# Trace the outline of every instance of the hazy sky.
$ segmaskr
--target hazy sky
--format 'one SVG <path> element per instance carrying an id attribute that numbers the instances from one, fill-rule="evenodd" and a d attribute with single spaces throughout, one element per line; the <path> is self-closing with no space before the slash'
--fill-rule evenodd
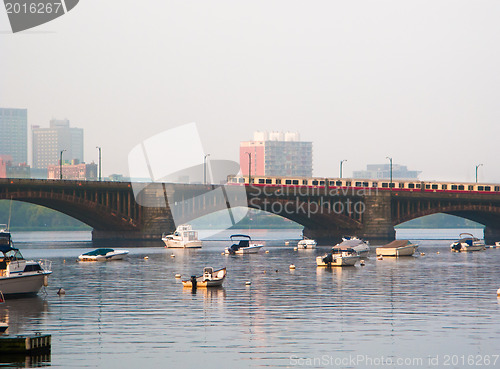
<path id="1" fill-rule="evenodd" d="M 422 179 L 450 179 L 473 182 L 475 165 L 481 163 L 480 180 L 500 182 L 500 168 L 497 163 L 500 150 L 500 1 L 420 1 L 391 0 L 383 1 L 234 1 L 176 1 L 82 0 L 71 12 L 49 23 L 18 34 L 11 34 L 5 10 L 0 10 L 0 107 L 28 108 L 29 124 L 48 126 L 50 118 L 68 118 L 73 126 L 85 128 L 85 157 L 87 162 L 97 159 L 96 144 L 103 147 L 103 174 L 128 173 L 127 158 L 129 151 L 140 142 L 167 129 L 190 122 L 197 122 L 205 150 L 213 158 L 238 160 L 239 141 L 251 139 L 254 130 L 299 131 L 303 140 L 313 141 L 314 174 L 320 176 L 338 176 L 340 159 L 347 159 L 343 173 L 347 176 L 371 163 L 385 163 L 387 155 L 412 170 L 422 170 Z"/>

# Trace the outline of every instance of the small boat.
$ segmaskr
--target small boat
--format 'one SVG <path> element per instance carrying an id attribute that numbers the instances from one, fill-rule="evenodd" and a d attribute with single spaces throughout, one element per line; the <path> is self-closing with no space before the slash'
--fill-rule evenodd
<path id="1" fill-rule="evenodd" d="M 403 256 L 412 256 L 418 248 L 418 244 L 414 244 L 407 240 L 394 240 L 388 244 L 376 248 L 376 256 L 392 256 L 396 257 Z"/>
<path id="2" fill-rule="evenodd" d="M 333 247 L 331 252 L 324 255 L 316 257 L 316 262 L 317 266 L 327 267 L 336 266 L 354 266 L 359 259 L 360 261 L 360 257 L 354 249 L 350 248 L 341 249 Z"/>
<path id="3" fill-rule="evenodd" d="M 302 249 L 315 249 L 317 245 L 317 243 L 316 241 L 312 239 L 304 238 L 298 242 L 297 247 L 299 250 Z"/>
<path id="4" fill-rule="evenodd" d="M 98 248 L 98 249 L 82 254 L 78 257 L 78 261 L 89 262 L 105 261 L 122 260 L 128 256 L 129 252 L 128 250 L 116 250 L 109 248 Z"/>
<path id="5" fill-rule="evenodd" d="M 205 267 L 202 276 L 192 276 L 190 280 L 183 280 L 182 283 L 184 287 L 193 287 L 193 283 L 196 282 L 196 287 L 221 287 L 226 276 L 226 268 L 224 268 L 214 271 L 212 267 Z"/>
<path id="6" fill-rule="evenodd" d="M 202 241 L 198 239 L 198 232 L 192 230 L 192 226 L 188 224 L 184 224 L 177 227 L 176 231 L 172 234 L 168 235 L 162 234 L 162 240 L 168 248 L 202 248 Z"/>
<path id="7" fill-rule="evenodd" d="M 481 240 L 475 237 L 469 233 L 461 233 L 459 236 L 460 240 L 453 242 L 450 246 L 451 250 L 455 252 L 460 252 L 465 251 L 463 252 L 481 251 L 485 249 L 485 243 Z"/>
<path id="8" fill-rule="evenodd" d="M 235 242 L 235 239 L 241 238 L 237 244 L 235 243 L 231 246 L 225 249 L 225 254 L 251 254 L 258 253 L 262 248 L 264 244 L 259 244 L 251 243 L 251 237 L 247 235 L 237 234 L 230 236 L 231 242 Z"/>
<path id="9" fill-rule="evenodd" d="M 37 294 L 42 287 L 48 285 L 48 276 L 52 273 L 51 268 L 51 262 L 47 260 L 41 260 L 37 261 L 29 260 L 25 260 L 19 249 L 14 248 L 10 232 L 0 225 L 0 290 L 4 296 L 15 295 L 24 295 Z"/>
<path id="10" fill-rule="evenodd" d="M 343 242 L 340 243 L 333 247 L 336 248 L 344 249 L 349 248 L 354 249 L 359 256 L 363 256 L 363 257 L 367 256 L 370 250 L 369 243 L 368 241 L 365 241 L 356 237 L 343 237 Z"/>

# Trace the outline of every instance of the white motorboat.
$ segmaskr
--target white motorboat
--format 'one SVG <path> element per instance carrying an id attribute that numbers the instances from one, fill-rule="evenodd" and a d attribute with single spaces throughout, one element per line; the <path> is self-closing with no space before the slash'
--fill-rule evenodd
<path id="1" fill-rule="evenodd" d="M 239 237 L 240 239 L 238 243 L 233 243 L 233 245 L 225 249 L 225 254 L 254 254 L 260 252 L 264 244 L 251 243 L 251 237 L 247 235 L 236 234 L 230 236 L 231 242 L 235 242 Z"/>
<path id="2" fill-rule="evenodd" d="M 304 239 L 299 241 L 297 245 L 298 250 L 303 249 L 315 249 L 317 245 L 317 243 L 315 240 L 311 239 L 304 238 Z"/>
<path id="3" fill-rule="evenodd" d="M 414 244 L 407 240 L 394 240 L 388 244 L 376 248 L 376 256 L 392 256 L 396 257 L 403 256 L 412 256 L 418 248 L 418 244 Z"/>
<path id="4" fill-rule="evenodd" d="M 363 240 L 356 237 L 343 237 L 343 242 L 342 242 L 333 247 L 335 248 L 344 249 L 352 248 L 351 249 L 355 250 L 358 255 L 364 257 L 368 256 L 369 250 L 370 252 L 369 242 Z"/>
<path id="5" fill-rule="evenodd" d="M 116 250 L 109 248 L 98 248 L 98 249 L 82 254 L 78 257 L 78 261 L 87 262 L 111 261 L 118 260 L 123 260 L 128 256 L 129 252 L 128 250 Z"/>
<path id="6" fill-rule="evenodd" d="M 485 249 L 485 242 L 475 237 L 469 233 L 461 233 L 459 236 L 460 240 L 453 242 L 450 246 L 451 250 L 455 252 L 464 252 L 481 251 Z"/>
<path id="7" fill-rule="evenodd" d="M 340 266 L 354 266 L 360 259 L 360 257 L 354 249 L 350 248 L 346 248 L 342 249 L 333 247 L 332 252 L 316 257 L 316 262 L 317 266 L 325 267 Z"/>
<path id="8" fill-rule="evenodd" d="M 226 267 L 215 271 L 210 267 L 205 267 L 204 270 L 203 275 L 198 277 L 192 276 L 190 280 L 183 280 L 182 283 L 184 287 L 193 287 L 195 282 L 197 287 L 221 287 L 226 276 Z"/>
<path id="9" fill-rule="evenodd" d="M 37 261 L 29 260 L 25 260 L 20 251 L 13 246 L 10 232 L 4 228 L 0 228 L 0 290 L 4 296 L 37 294 L 42 287 L 48 285 L 48 276 L 52 273 L 51 268 L 51 262 L 47 260 L 41 260 Z"/>
<path id="10" fill-rule="evenodd" d="M 198 232 L 193 230 L 191 225 L 185 224 L 177 227 L 176 231 L 172 234 L 168 235 L 163 234 L 162 240 L 168 248 L 202 248 L 202 241 L 198 239 Z"/>

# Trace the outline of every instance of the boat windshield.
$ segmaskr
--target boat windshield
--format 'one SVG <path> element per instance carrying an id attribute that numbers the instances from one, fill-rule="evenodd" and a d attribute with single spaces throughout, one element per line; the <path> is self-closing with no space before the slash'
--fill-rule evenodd
<path id="1" fill-rule="evenodd" d="M 2 250 L 5 257 L 5 259 L 14 260 L 23 260 L 24 258 L 19 249 L 10 248 L 10 250 Z"/>

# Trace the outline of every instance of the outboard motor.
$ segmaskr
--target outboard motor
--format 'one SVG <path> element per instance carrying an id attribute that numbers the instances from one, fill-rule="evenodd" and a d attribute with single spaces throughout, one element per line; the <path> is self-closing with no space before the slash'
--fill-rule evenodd
<path id="1" fill-rule="evenodd" d="M 330 254 L 326 254 L 328 255 L 323 258 L 323 262 L 326 264 L 331 263 L 333 262 L 333 258 L 331 252 Z"/>
<path id="2" fill-rule="evenodd" d="M 462 247 L 460 242 L 456 242 L 458 243 L 455 243 L 452 247 L 453 250 L 457 252 L 460 252 Z"/>
<path id="3" fill-rule="evenodd" d="M 191 280 L 192 286 L 192 291 L 195 292 L 197 288 L 197 282 L 196 277 L 197 276 L 193 275 L 190 280 Z"/>

